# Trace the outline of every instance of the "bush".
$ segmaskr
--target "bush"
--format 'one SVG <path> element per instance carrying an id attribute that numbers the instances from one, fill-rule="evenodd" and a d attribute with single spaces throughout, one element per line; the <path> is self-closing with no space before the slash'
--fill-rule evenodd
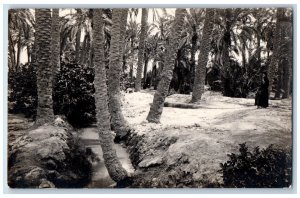
<path id="1" fill-rule="evenodd" d="M 27 117 L 36 117 L 37 99 L 36 73 L 33 68 L 33 66 L 29 65 L 24 65 L 19 71 L 9 75 L 9 82 L 11 90 L 11 94 L 9 96 L 8 101 L 13 104 L 13 106 L 11 110 L 10 108 L 10 113 L 21 113 L 25 115 Z"/>
<path id="2" fill-rule="evenodd" d="M 230 160 L 221 165 L 221 172 L 223 172 L 223 177 L 224 187 L 236 187 L 240 188 L 244 187 L 257 188 L 265 188 L 269 187 L 273 188 L 288 187 L 291 185 L 291 175 L 292 171 L 291 170 L 292 166 L 291 153 L 279 148 L 276 148 L 272 145 L 271 145 L 265 149 L 261 149 L 258 147 L 255 148 L 253 152 L 249 152 L 247 147 L 245 143 L 241 144 L 240 143 L 239 154 L 235 154 L 233 153 L 228 155 Z"/>
<path id="3" fill-rule="evenodd" d="M 74 63 L 67 63 L 61 62 L 61 72 L 57 77 L 57 81 L 54 86 L 53 105 L 55 114 L 64 114 L 72 125 L 77 127 L 81 127 L 86 126 L 96 121 L 95 114 L 95 102 L 94 95 L 95 91 L 93 83 L 94 79 L 94 73 L 93 69 L 86 66 Z"/>

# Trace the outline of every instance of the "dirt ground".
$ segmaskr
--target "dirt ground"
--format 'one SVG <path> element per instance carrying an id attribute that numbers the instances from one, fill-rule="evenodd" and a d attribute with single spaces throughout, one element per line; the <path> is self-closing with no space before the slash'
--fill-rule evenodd
<path id="1" fill-rule="evenodd" d="M 171 169 L 181 161 L 180 169 L 175 169 L 181 171 L 191 173 L 193 180 L 206 180 L 210 182 L 222 182 L 222 178 L 219 171 L 220 164 L 228 160 L 227 154 L 234 152 L 238 153 L 238 144 L 246 142 L 249 148 L 251 149 L 257 146 L 264 148 L 271 144 L 275 144 L 282 148 L 290 148 L 292 144 L 292 114 L 291 99 L 277 100 L 271 100 L 269 108 L 265 109 L 258 109 L 254 104 L 254 99 L 234 98 L 224 97 L 219 93 L 208 91 L 204 93 L 199 109 L 184 109 L 168 107 L 164 107 L 160 124 L 147 123 L 146 118 L 149 111 L 153 98 L 153 91 L 146 91 L 139 93 L 123 94 L 123 111 L 127 120 L 135 130 L 133 135 L 140 137 L 141 141 L 135 145 L 140 148 L 134 150 L 139 153 L 138 161 L 134 162 L 138 169 L 142 171 L 149 172 L 149 167 L 160 166 L 169 167 L 165 170 Z M 187 102 L 191 99 L 191 95 L 185 95 L 175 94 L 168 97 L 166 101 L 171 102 Z M 165 146 L 158 143 L 168 140 Z"/>

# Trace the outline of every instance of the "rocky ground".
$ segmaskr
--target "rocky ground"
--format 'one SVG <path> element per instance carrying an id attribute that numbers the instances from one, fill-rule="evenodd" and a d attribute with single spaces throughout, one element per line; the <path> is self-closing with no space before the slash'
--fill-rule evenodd
<path id="1" fill-rule="evenodd" d="M 51 188 L 55 187 L 59 188 L 70 187 L 83 187 L 90 180 L 91 164 L 86 157 L 85 151 L 76 138 L 72 133 L 73 131 L 72 127 L 58 117 L 54 123 L 49 123 L 39 127 L 34 127 L 33 122 L 20 115 L 9 115 L 8 124 L 8 185 L 13 188 Z"/>
<path id="2" fill-rule="evenodd" d="M 126 94 L 123 99 L 123 108 L 126 118 L 134 129 L 127 143 L 129 147 L 131 159 L 136 171 L 137 178 L 134 187 L 218 187 L 222 182 L 222 175 L 220 171 L 220 163 L 225 163 L 228 159 L 227 153 L 238 152 L 239 144 L 246 142 L 250 149 L 257 146 L 264 148 L 271 144 L 274 144 L 281 148 L 286 149 L 291 148 L 292 142 L 292 129 L 291 118 L 292 114 L 291 99 L 279 100 L 274 100 L 270 101 L 270 107 L 266 109 L 257 109 L 254 105 L 254 99 L 232 98 L 224 97 L 219 93 L 207 91 L 204 95 L 202 100 L 198 105 L 201 107 L 197 109 L 184 109 L 180 108 L 164 107 L 160 124 L 147 123 L 146 119 L 153 97 L 153 91 L 146 92 Z M 190 101 L 191 95 L 186 95 L 175 94 L 167 97 L 167 102 L 186 103 Z"/>

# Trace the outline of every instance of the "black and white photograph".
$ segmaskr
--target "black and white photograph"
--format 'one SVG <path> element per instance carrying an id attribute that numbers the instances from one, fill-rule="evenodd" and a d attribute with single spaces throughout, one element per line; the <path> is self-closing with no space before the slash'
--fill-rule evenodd
<path id="1" fill-rule="evenodd" d="M 75 7 L 70 4 L 69 8 L 46 7 L 10 8 L 7 14 L 7 51 L 5 55 L 7 62 L 7 110 L 7 148 L 7 184 L 10 189 L 73 188 L 97 189 L 144 188 L 148 189 L 161 188 L 167 189 L 180 188 L 212 189 L 243 188 L 290 189 L 294 187 L 293 146 L 293 72 L 295 67 L 293 59 L 294 19 L 295 10 L 293 6 L 231 6 L 160 7 L 156 6 L 112 8 L 102 7 Z"/>

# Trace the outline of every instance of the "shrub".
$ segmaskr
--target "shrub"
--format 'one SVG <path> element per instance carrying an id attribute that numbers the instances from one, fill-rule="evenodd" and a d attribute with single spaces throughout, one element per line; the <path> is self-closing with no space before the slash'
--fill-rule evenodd
<path id="1" fill-rule="evenodd" d="M 261 149 L 257 147 L 251 152 L 248 151 L 248 148 L 244 142 L 242 145 L 240 143 L 239 154 L 235 154 L 233 153 L 228 155 L 230 160 L 221 165 L 221 172 L 223 172 L 223 177 L 224 187 L 236 187 L 240 188 L 245 187 L 256 188 L 260 188 L 273 187 L 271 188 L 289 187 L 291 184 L 291 166 L 292 168 L 291 152 L 278 148 L 276 148 L 272 145 L 271 145 L 265 149 Z"/>
<path id="2" fill-rule="evenodd" d="M 93 69 L 86 66 L 74 63 L 67 63 L 61 62 L 61 73 L 57 76 L 53 86 L 53 105 L 54 113 L 57 114 L 65 115 L 70 123 L 74 126 L 80 127 L 91 124 L 96 121 L 95 115 L 94 84 L 93 86 L 94 77 L 94 73 Z M 19 71 L 9 75 L 9 82 L 11 89 L 12 89 L 8 99 L 13 107 L 10 111 L 12 113 L 22 113 L 26 115 L 26 117 L 36 117 L 37 101 L 36 73 L 31 65 L 24 65 Z"/>
<path id="3" fill-rule="evenodd" d="M 21 113 L 25 115 L 27 117 L 36 117 L 37 99 L 36 73 L 31 65 L 24 65 L 20 70 L 9 75 L 9 82 L 11 90 L 11 94 L 9 96 L 8 101 L 13 104 L 13 106 L 11 110 L 10 108 L 10 113 Z"/>
<path id="4" fill-rule="evenodd" d="M 75 63 L 67 63 L 61 62 L 61 72 L 57 77 L 57 81 L 54 86 L 53 105 L 55 114 L 64 114 L 68 120 L 73 126 L 80 127 L 88 125 L 96 121 L 95 114 L 95 102 L 94 95 L 95 91 L 93 83 L 94 79 L 94 72 L 92 68 L 82 65 Z"/>

